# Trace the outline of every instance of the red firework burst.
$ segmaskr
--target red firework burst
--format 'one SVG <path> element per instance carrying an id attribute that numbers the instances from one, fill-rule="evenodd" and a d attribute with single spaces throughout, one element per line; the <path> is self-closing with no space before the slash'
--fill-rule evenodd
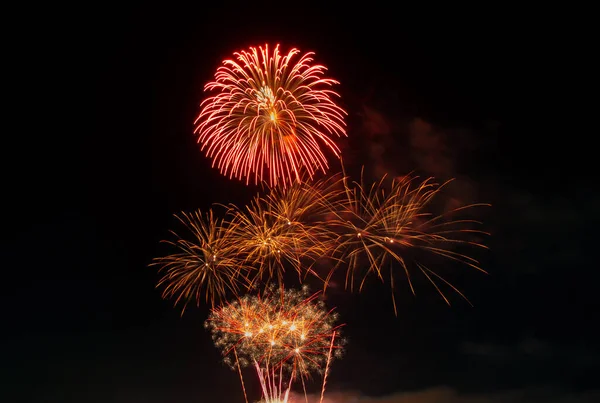
<path id="1" fill-rule="evenodd" d="M 331 99 L 340 96 L 330 88 L 338 81 L 322 77 L 326 69 L 323 65 L 312 65 L 313 53 L 309 52 L 299 57 L 300 51 L 294 48 L 285 55 L 280 54 L 279 44 L 272 49 L 266 46 L 233 53 L 236 60 L 226 59 L 215 74 L 215 81 L 207 83 L 204 90 L 218 92 L 201 103 L 201 111 L 196 121 L 196 133 L 202 149 L 224 175 L 246 180 L 247 185 L 253 176 L 255 184 L 263 180 L 271 186 L 280 185 L 285 186 L 295 181 L 300 181 L 304 172 L 311 178 L 319 170 L 324 172 L 329 168 L 323 149 L 329 149 L 338 158 L 341 151 L 333 141 L 334 137 L 346 136 L 344 118 L 347 113 Z"/>

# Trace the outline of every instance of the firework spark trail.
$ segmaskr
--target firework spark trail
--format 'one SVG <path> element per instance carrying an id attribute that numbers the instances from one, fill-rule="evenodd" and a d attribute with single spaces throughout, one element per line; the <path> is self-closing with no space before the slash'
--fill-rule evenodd
<path id="1" fill-rule="evenodd" d="M 323 403 L 324 393 L 325 395 L 326 384 L 327 378 L 329 371 L 329 365 L 334 344 L 336 333 L 337 332 L 333 331 L 331 339 L 330 350 L 329 348 L 328 358 L 324 374 L 320 400 L 320 403 Z"/>
<path id="2" fill-rule="evenodd" d="M 264 403 L 287 403 L 289 399 L 292 383 L 294 377 L 292 373 L 289 380 L 288 385 L 284 390 L 283 382 L 283 378 L 282 374 L 279 374 L 279 383 L 277 383 L 277 377 L 275 371 L 268 368 L 261 368 L 259 364 L 255 361 L 255 368 L 257 372 L 263 396 Z"/>
<path id="3" fill-rule="evenodd" d="M 169 298 L 174 297 L 176 305 L 182 302 L 184 311 L 189 302 L 195 300 L 198 305 L 204 293 L 205 300 L 213 306 L 218 302 L 224 301 L 228 293 L 237 296 L 241 286 L 247 282 L 243 275 L 243 271 L 239 269 L 239 260 L 228 230 L 226 221 L 215 218 L 212 209 L 204 215 L 199 211 L 192 213 L 183 213 L 175 218 L 185 227 L 187 236 L 182 236 L 171 230 L 176 241 L 163 241 L 174 247 L 178 251 L 163 257 L 155 258 L 151 265 L 159 266 L 159 270 L 163 275 L 156 287 L 165 287 L 162 293 L 163 298 Z"/>
<path id="4" fill-rule="evenodd" d="M 297 59 L 300 50 L 292 49 L 283 57 L 278 44 L 272 49 L 267 45 L 234 53 L 236 60 L 225 60 L 215 75 L 215 80 L 206 84 L 205 91 L 217 91 L 216 95 L 208 97 L 201 104 L 201 111 L 195 122 L 198 139 L 202 149 L 224 175 L 241 179 L 245 178 L 247 185 L 253 175 L 255 184 L 264 181 L 272 186 L 280 184 L 285 186 L 301 179 L 305 172 L 311 179 L 317 170 L 326 171 L 329 165 L 321 147 L 329 149 L 338 158 L 341 152 L 331 137 L 346 136 L 344 119 L 347 113 L 332 100 L 339 95 L 330 88 L 339 82 L 322 76 L 327 69 L 321 65 L 311 65 L 313 53 L 307 53 Z"/>
<path id="5" fill-rule="evenodd" d="M 464 294 L 440 275 L 426 266 L 422 260 L 413 258 L 414 253 L 419 250 L 467 265 L 480 271 L 485 272 L 472 257 L 454 250 L 457 245 L 469 245 L 483 248 L 487 247 L 477 241 L 469 240 L 469 236 L 489 234 L 473 228 L 481 222 L 469 219 L 454 219 L 454 215 L 477 206 L 490 206 L 485 204 L 464 206 L 440 215 L 434 215 L 429 211 L 432 200 L 446 184 L 439 185 L 430 178 L 416 185 L 417 178 L 395 179 L 386 187 L 384 178 L 368 187 L 356 182 L 351 185 L 345 180 L 345 202 L 332 207 L 334 218 L 328 223 L 338 235 L 336 248 L 334 253 L 341 256 L 325 280 L 325 288 L 335 272 L 343 263 L 346 268 L 346 287 L 353 290 L 356 277 L 360 276 L 359 292 L 370 274 L 374 274 L 384 283 L 384 269 L 389 267 L 389 276 L 394 308 L 397 315 L 395 296 L 395 273 L 398 267 L 407 279 L 411 292 L 415 294 L 411 270 L 416 267 L 436 289 L 447 304 L 449 301 L 439 286 L 442 282 L 468 301 Z M 367 267 L 363 274 L 358 273 L 358 269 Z"/>
<path id="6" fill-rule="evenodd" d="M 244 394 L 245 402 L 248 403 L 248 400 L 242 373 L 241 368 L 235 347 L 234 346 L 233 353 L 234 351 L 235 361 L 236 359 L 235 364 L 238 370 L 239 375 L 243 393 Z"/>

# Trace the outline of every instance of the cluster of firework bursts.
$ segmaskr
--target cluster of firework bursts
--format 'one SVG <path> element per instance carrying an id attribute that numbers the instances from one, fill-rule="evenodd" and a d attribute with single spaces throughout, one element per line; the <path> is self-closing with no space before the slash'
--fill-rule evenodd
<path id="1" fill-rule="evenodd" d="M 213 207 L 224 209 L 220 216 L 212 210 L 177 215 L 186 232 L 173 232 L 173 252 L 154 261 L 162 275 L 158 284 L 165 298 L 172 298 L 185 309 L 188 303 L 205 301 L 213 307 L 206 324 L 229 366 L 238 371 L 247 402 L 242 367 L 254 367 L 261 385 L 263 402 L 287 403 L 293 382 L 299 380 L 306 394 L 305 381 L 315 374 L 323 375 L 321 401 L 332 359 L 341 356 L 344 344 L 336 314 L 327 309 L 320 298 L 338 271 L 344 273 L 346 289 L 362 289 L 369 275 L 389 283 L 393 297 L 399 277 L 406 278 L 409 290 L 415 293 L 413 275 L 420 272 L 449 304 L 442 286 L 464 294 L 430 267 L 418 251 L 455 261 L 482 271 L 476 260 L 460 251 L 460 244 L 485 248 L 478 240 L 477 221 L 460 218 L 461 213 L 478 205 L 465 206 L 439 215 L 432 212 L 431 202 L 444 186 L 431 179 L 406 178 L 381 180 L 369 185 L 352 181 L 344 175 L 337 174 L 321 180 L 313 180 L 317 171 L 327 172 L 328 167 L 323 148 L 339 157 L 339 150 L 332 138 L 345 135 L 344 112 L 333 100 L 337 95 L 330 87 L 338 82 L 324 77 L 325 66 L 311 65 L 312 53 L 296 58 L 300 51 L 293 49 L 283 57 L 277 45 L 273 50 L 266 46 L 236 53 L 236 60 L 226 60 L 205 89 L 218 92 L 202 103 L 196 129 L 202 149 L 224 175 L 266 185 L 266 192 L 243 207 L 232 205 Z M 302 285 L 309 276 L 323 282 L 322 290 L 312 295 L 304 285 L 301 290 L 285 289 L 286 272 L 294 273 Z"/>
<path id="2" fill-rule="evenodd" d="M 224 218 L 217 218 L 211 209 L 208 214 L 183 214 L 178 217 L 185 225 L 187 232 L 184 236 L 173 232 L 176 240 L 168 241 L 178 252 L 156 259 L 154 264 L 160 266 L 163 275 L 159 283 L 163 287 L 163 296 L 187 305 L 191 301 L 198 303 L 203 299 L 214 305 L 273 281 L 282 287 L 286 271 L 296 272 L 300 283 L 309 275 L 321 281 L 325 291 L 336 272 L 345 272 L 345 288 L 362 290 L 367 277 L 374 276 L 383 282 L 389 281 L 393 297 L 398 277 L 403 276 L 414 295 L 413 275 L 420 273 L 433 285 L 445 301 L 449 303 L 442 287 L 446 286 L 466 299 L 460 291 L 423 261 L 421 252 L 442 257 L 482 271 L 475 259 L 456 250 L 459 244 L 485 248 L 476 235 L 486 234 L 477 229 L 478 221 L 460 218 L 460 213 L 484 204 L 463 206 L 440 215 L 434 215 L 427 209 L 432 199 L 443 187 L 429 179 L 418 183 L 416 178 L 389 181 L 388 185 L 382 180 L 367 187 L 359 183 L 350 183 L 346 177 L 336 176 L 311 183 L 297 182 L 290 187 L 273 189 L 265 196 L 256 196 L 246 208 L 226 205 Z M 331 269 L 324 272 L 314 267 L 317 261 L 326 261 Z"/>
<path id="3" fill-rule="evenodd" d="M 258 195 L 244 208 L 235 205 L 221 206 L 225 211 L 223 217 L 217 217 L 211 209 L 206 215 L 198 211 L 191 214 L 184 213 L 177 217 L 186 230 L 184 235 L 173 232 L 174 240 L 168 241 L 177 252 L 156 259 L 154 264 L 159 265 L 164 275 L 159 282 L 159 287 L 164 285 L 163 296 L 175 298 L 176 303 L 182 302 L 184 306 L 191 301 L 199 302 L 203 298 L 213 306 L 240 295 L 240 291 L 246 291 L 275 280 L 282 287 L 285 270 L 294 270 L 301 281 L 309 273 L 313 273 L 311 267 L 321 257 L 329 255 L 335 237 L 324 223 L 311 221 L 318 217 L 325 218 L 333 196 L 340 194 L 335 185 L 340 181 L 335 178 L 310 183 L 298 182 L 284 189 L 275 188 L 266 197 Z"/>

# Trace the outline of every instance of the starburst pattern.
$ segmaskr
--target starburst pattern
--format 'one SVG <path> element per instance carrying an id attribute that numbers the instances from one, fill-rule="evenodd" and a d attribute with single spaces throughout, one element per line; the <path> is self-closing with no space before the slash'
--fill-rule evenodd
<path id="1" fill-rule="evenodd" d="M 323 302 L 318 299 L 319 293 L 310 295 L 306 286 L 299 290 L 287 289 L 280 293 L 280 288 L 271 286 L 263 295 L 247 295 L 222 307 L 213 309 L 206 323 L 206 327 L 212 332 L 214 343 L 223 353 L 226 363 L 235 368 L 234 351 L 240 366 L 246 366 L 256 362 L 261 367 L 276 371 L 281 370 L 306 377 L 313 373 L 323 373 L 326 367 L 333 331 L 339 332 L 340 325 L 335 325 L 337 314 L 326 310 Z M 334 347 L 334 357 L 341 357 L 343 343 L 342 339 L 338 339 L 338 343 Z"/>
<path id="2" fill-rule="evenodd" d="M 322 148 L 328 149 L 337 157 L 341 151 L 332 139 L 346 135 L 344 119 L 346 112 L 333 101 L 339 95 L 330 88 L 338 82 L 323 76 L 326 69 L 323 65 L 312 65 L 313 53 L 307 53 L 297 58 L 300 53 L 299 49 L 292 49 L 285 55 L 280 54 L 279 44 L 272 49 L 266 45 L 234 53 L 236 60 L 226 59 L 215 75 L 215 80 L 206 84 L 205 90 L 217 93 L 201 102 L 201 111 L 196 121 L 196 132 L 202 149 L 223 174 L 250 182 L 252 176 L 255 183 L 264 181 L 273 186 L 280 184 L 285 186 L 301 179 L 304 173 L 312 178 L 317 170 L 326 171 L 329 165 Z"/>
<path id="3" fill-rule="evenodd" d="M 184 310 L 190 301 L 195 301 L 198 305 L 203 298 L 213 306 L 217 303 L 224 301 L 227 295 L 237 295 L 241 286 L 247 283 L 239 266 L 239 260 L 229 234 L 227 221 L 215 217 L 212 209 L 204 216 L 199 210 L 193 213 L 182 213 L 176 217 L 185 229 L 184 237 L 173 231 L 174 240 L 165 241 L 178 251 L 155 259 L 152 265 L 158 265 L 162 276 L 156 287 L 164 287 L 162 294 L 164 298 L 175 298 L 175 304 L 183 303 Z"/>
<path id="4" fill-rule="evenodd" d="M 326 286 L 336 270 L 344 265 L 346 272 L 346 288 L 354 289 L 356 280 L 360 281 L 357 289 L 361 290 L 366 280 L 370 275 L 374 275 L 382 281 L 389 279 L 393 298 L 396 279 L 399 273 L 406 277 L 411 291 L 415 293 L 412 277 L 412 273 L 414 269 L 424 275 L 448 304 L 449 301 L 439 285 L 445 284 L 466 299 L 463 293 L 426 264 L 426 262 L 415 258 L 415 251 L 422 251 L 484 271 L 479 265 L 478 261 L 468 255 L 455 250 L 457 246 L 466 245 L 487 248 L 472 236 L 489 235 L 475 228 L 480 222 L 476 220 L 455 218 L 459 213 L 480 206 L 490 206 L 486 204 L 468 205 L 437 215 L 430 211 L 432 199 L 437 195 L 445 184 L 440 185 L 430 178 L 418 183 L 418 177 L 405 177 L 401 179 L 394 179 L 386 186 L 385 177 L 366 188 L 362 183 L 350 183 L 345 179 L 345 203 L 339 203 L 332 207 L 334 218 L 328 223 L 338 236 L 335 254 L 340 255 L 339 261 L 330 272 L 326 282 Z M 397 314 L 395 299 L 394 308 Z"/>

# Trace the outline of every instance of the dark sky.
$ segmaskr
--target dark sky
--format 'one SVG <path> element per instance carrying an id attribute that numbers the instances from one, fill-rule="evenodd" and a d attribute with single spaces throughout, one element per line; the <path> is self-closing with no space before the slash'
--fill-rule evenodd
<path id="1" fill-rule="evenodd" d="M 316 61 L 328 66 L 328 75 L 340 81 L 341 103 L 348 112 L 348 139 L 340 142 L 345 162 L 354 170 L 362 165 L 373 177 L 385 171 L 396 176 L 414 171 L 444 179 L 456 177 L 448 196 L 462 202 L 490 202 L 494 206 L 484 213 L 491 251 L 478 255 L 489 276 L 460 267 L 453 277 L 475 306 L 471 307 L 455 296 L 448 308 L 425 282 L 418 285 L 416 298 L 407 292 L 400 296 L 399 316 L 395 318 L 387 290 L 373 281 L 362 295 L 333 291 L 326 302 L 339 307 L 349 341 L 346 357 L 335 364 L 328 382 L 332 402 L 360 401 L 399 402 L 587 402 L 597 399 L 598 330 L 594 323 L 599 307 L 591 222 L 598 218 L 598 197 L 587 183 L 594 183 L 584 146 L 554 125 L 556 113 L 540 105 L 555 104 L 543 74 L 556 78 L 545 69 L 549 46 L 529 19 L 509 13 L 471 10 L 432 20 L 431 15 L 362 4 L 357 8 L 310 7 L 302 3 L 226 5 L 207 8 L 199 3 L 193 6 L 160 5 L 81 10 L 77 17 L 56 19 L 21 54 L 28 60 L 25 81 L 35 88 L 21 94 L 30 130 L 14 135 L 25 156 L 4 169 L 10 194 L 3 243 L 5 316 L 2 389 L 11 395 L 11 401 L 136 403 L 197 402 L 243 402 L 238 377 L 223 365 L 203 326 L 207 307 L 189 309 L 183 316 L 155 290 L 156 272 L 146 266 L 165 249 L 159 244 L 175 223 L 173 213 L 209 208 L 212 203 L 246 203 L 259 189 L 222 177 L 200 151 L 192 132 L 204 87 L 222 60 L 237 50 L 267 42 L 316 52 Z"/>

